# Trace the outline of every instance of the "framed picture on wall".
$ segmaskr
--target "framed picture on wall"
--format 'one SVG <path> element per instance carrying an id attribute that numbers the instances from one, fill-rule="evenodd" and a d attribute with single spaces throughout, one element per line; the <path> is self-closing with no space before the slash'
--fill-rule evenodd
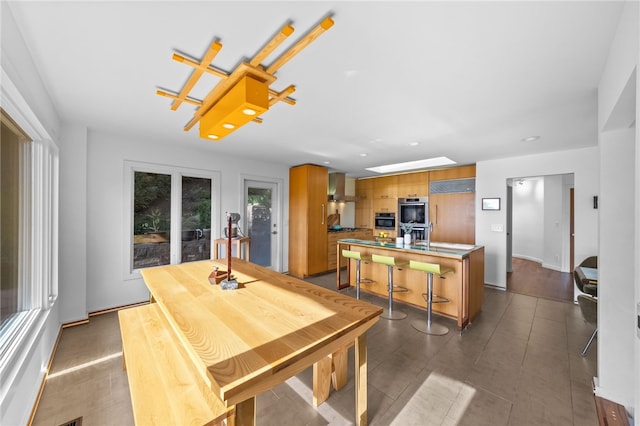
<path id="1" fill-rule="evenodd" d="M 482 210 L 500 210 L 500 198 L 482 198 Z"/>

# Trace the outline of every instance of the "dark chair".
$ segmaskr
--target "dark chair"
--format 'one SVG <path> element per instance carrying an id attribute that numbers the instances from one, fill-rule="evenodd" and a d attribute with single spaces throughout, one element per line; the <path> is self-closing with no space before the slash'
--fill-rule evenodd
<path id="1" fill-rule="evenodd" d="M 574 279 L 577 287 L 581 292 L 589 294 L 593 296 L 597 297 L 597 286 L 590 284 L 585 284 L 586 278 L 577 267 L 574 271 Z M 597 256 L 590 256 L 582 261 L 578 266 L 580 267 L 597 268 Z"/>
<path id="2" fill-rule="evenodd" d="M 581 354 L 584 357 L 592 342 L 595 337 L 596 337 L 598 329 L 597 326 L 597 298 L 589 295 L 582 294 L 577 297 L 579 306 L 583 317 L 585 321 L 596 326 L 594 331 L 585 346 Z"/>

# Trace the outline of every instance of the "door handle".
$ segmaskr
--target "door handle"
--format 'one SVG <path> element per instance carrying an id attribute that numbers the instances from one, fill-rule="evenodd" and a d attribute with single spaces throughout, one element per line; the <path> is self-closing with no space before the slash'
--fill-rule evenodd
<path id="1" fill-rule="evenodd" d="M 274 235 L 277 234 L 277 231 L 272 231 L 271 235 L 272 234 Z"/>

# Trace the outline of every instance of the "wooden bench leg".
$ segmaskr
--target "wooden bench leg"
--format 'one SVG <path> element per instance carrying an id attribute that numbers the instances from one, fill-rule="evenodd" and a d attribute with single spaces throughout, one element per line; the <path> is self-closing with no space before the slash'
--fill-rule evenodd
<path id="1" fill-rule="evenodd" d="M 313 364 L 313 403 L 316 408 L 318 406 L 328 399 L 329 396 L 332 372 L 332 362 L 331 357 L 327 356 Z"/>
<path id="2" fill-rule="evenodd" d="M 348 364 L 348 347 L 344 347 L 333 353 L 332 355 L 325 357 L 313 365 L 313 403 L 316 408 L 329 398 L 331 384 L 335 390 L 339 390 L 347 384 L 348 378 L 347 368 Z"/>
<path id="3" fill-rule="evenodd" d="M 333 353 L 332 358 L 332 375 L 331 375 L 333 387 L 335 390 L 339 390 L 347 384 L 347 371 L 348 359 L 347 357 L 349 348 L 345 347 Z"/>
<path id="4" fill-rule="evenodd" d="M 230 417 L 227 418 L 227 426 L 254 426 L 256 423 L 256 402 L 255 397 L 253 397 L 235 405 L 235 416 L 233 416 L 233 420 L 229 423 Z"/>

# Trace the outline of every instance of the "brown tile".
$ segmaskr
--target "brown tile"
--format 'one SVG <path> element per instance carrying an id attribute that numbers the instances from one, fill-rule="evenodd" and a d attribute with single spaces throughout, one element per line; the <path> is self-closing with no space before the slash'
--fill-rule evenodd
<path id="1" fill-rule="evenodd" d="M 470 386 L 465 386 L 460 391 L 456 399 L 448 412 L 443 425 L 470 426 L 498 426 L 507 424 L 512 406 L 511 402 L 491 393 L 479 388 L 474 388 Z"/>
<path id="2" fill-rule="evenodd" d="M 423 319 L 424 311 L 406 306 L 409 318 L 403 321 L 379 321 L 368 333 L 368 412 L 370 425 L 518 425 L 555 424 L 598 425 L 590 385 L 596 370 L 596 342 L 584 359 L 579 353 L 594 327 L 584 322 L 576 305 L 546 300 L 487 288 L 482 312 L 464 333 L 460 334 L 450 320 L 444 320 L 452 328 L 447 336 L 427 336 L 412 329 L 410 319 Z M 126 375 L 121 368 L 121 359 L 117 357 L 47 381 L 33 425 L 57 426 L 82 415 L 87 425 L 132 424 L 132 412 Z M 332 391 L 328 401 L 316 408 L 311 405 L 312 374 L 310 368 L 257 398 L 258 423 L 262 425 L 300 425 L 353 424 L 354 413 L 353 350 L 349 349 L 348 384 L 340 392 Z M 52 373 L 120 352 L 121 346 L 117 315 L 113 313 L 91 318 L 90 324 L 64 329 L 53 364 Z M 333 273 L 315 278 L 328 289 L 335 285 Z M 384 306 L 385 299 L 366 294 L 365 299 Z"/>

